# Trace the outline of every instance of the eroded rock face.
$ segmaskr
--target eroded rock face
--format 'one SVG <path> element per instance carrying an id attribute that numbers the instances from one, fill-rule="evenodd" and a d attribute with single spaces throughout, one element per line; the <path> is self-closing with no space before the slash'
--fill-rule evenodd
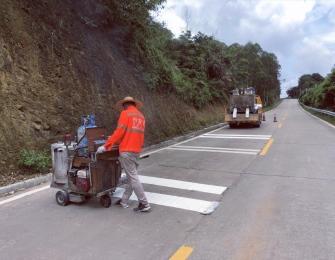
<path id="1" fill-rule="evenodd" d="M 11 72 L 12 68 L 12 63 L 13 61 L 10 55 L 10 54 L 7 49 L 5 44 L 4 43 L 3 39 L 0 39 L 0 71 L 7 72 Z"/>
<path id="2" fill-rule="evenodd" d="M 115 127 L 118 113 L 113 107 L 117 100 L 125 96 L 133 96 L 145 102 L 144 111 L 147 118 L 146 144 L 152 143 L 213 121 L 223 118 L 223 112 L 210 109 L 211 120 L 205 121 L 203 114 L 188 106 L 172 95 L 164 95 L 150 92 L 141 77 L 141 73 L 129 61 L 119 44 L 122 40 L 117 27 L 109 25 L 109 13 L 103 1 L 89 0 L 76 1 L 68 0 L 61 1 L 1 0 L 0 21 L 0 151 L 1 156 L 0 173 L 4 174 L 10 164 L 16 165 L 19 152 L 22 148 L 49 149 L 50 143 L 60 139 L 63 134 L 74 131 L 79 126 L 81 114 L 96 113 L 98 124 L 106 126 L 111 130 Z"/>

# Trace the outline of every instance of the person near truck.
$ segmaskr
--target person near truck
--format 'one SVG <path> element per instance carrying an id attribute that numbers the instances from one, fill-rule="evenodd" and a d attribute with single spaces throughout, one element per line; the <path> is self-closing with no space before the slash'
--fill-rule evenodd
<path id="1" fill-rule="evenodd" d="M 139 164 L 138 163 L 139 157 L 144 141 L 145 119 L 143 115 L 139 110 L 143 104 L 132 97 L 126 97 L 115 104 L 122 111 L 119 118 L 117 127 L 111 136 L 107 139 L 106 143 L 98 148 L 97 153 L 102 153 L 111 149 L 113 145 L 118 144 L 120 154 L 119 161 L 126 174 L 125 187 L 125 191 L 121 199 L 115 203 L 125 208 L 129 207 L 128 202 L 133 190 L 139 201 L 138 205 L 133 211 L 148 212 L 152 209 L 151 208 L 144 191 L 143 185 L 140 182 L 137 169 Z"/>

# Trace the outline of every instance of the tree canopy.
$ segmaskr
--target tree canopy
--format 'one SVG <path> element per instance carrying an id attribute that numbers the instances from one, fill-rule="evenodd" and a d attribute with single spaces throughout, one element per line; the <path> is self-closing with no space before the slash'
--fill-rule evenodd
<path id="1" fill-rule="evenodd" d="M 276 56 L 263 50 L 258 43 L 249 43 L 245 45 L 235 44 L 228 46 L 211 36 L 206 35 L 200 32 L 194 35 L 188 30 L 175 39 L 172 33 L 161 24 L 154 21 L 149 12 L 160 8 L 164 0 L 139 0 L 135 1 L 129 0 L 124 1 L 108 0 L 112 13 L 114 23 L 123 26 L 126 32 L 126 47 L 130 56 L 140 64 L 149 88 L 157 91 L 174 92 L 184 100 L 198 108 L 213 102 L 225 102 L 230 91 L 234 88 L 243 88 L 249 86 L 255 87 L 257 92 L 269 106 L 280 97 L 280 66 Z"/>
<path id="2" fill-rule="evenodd" d="M 313 78 L 314 80 L 317 79 L 315 84 L 305 90 L 303 95 L 301 96 L 301 100 L 304 104 L 315 107 L 329 109 L 335 111 L 335 66 L 331 71 L 326 78 L 318 77 L 319 74 L 316 73 L 312 74 L 318 76 Z"/>
<path id="3" fill-rule="evenodd" d="M 300 77 L 298 81 L 298 86 L 292 87 L 286 91 L 287 95 L 292 98 L 299 98 L 302 94 L 306 92 L 306 90 L 311 88 L 322 82 L 324 79 L 325 78 L 318 73 L 315 73 L 311 74 L 305 74 Z"/>

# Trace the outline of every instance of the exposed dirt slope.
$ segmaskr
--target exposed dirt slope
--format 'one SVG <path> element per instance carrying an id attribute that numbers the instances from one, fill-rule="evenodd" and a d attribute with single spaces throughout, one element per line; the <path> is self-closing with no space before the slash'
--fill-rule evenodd
<path id="1" fill-rule="evenodd" d="M 122 51 L 122 30 L 112 24 L 108 11 L 102 1 L 86 0 L 75 1 L 69 0 L 58 1 L 8 0 L 1 0 L 0 17 L 0 143 L 0 170 L 3 180 L 8 181 L 8 174 L 17 170 L 18 153 L 23 148 L 48 149 L 50 142 L 58 139 L 62 134 L 73 131 L 79 124 L 81 115 L 92 112 L 96 114 L 98 123 L 112 129 L 115 125 L 118 113 L 112 106 L 117 100 L 127 95 L 135 96 L 145 102 L 144 112 L 147 118 L 146 143 L 153 143 L 195 128 L 222 120 L 222 107 L 209 107 L 202 111 L 197 111 L 172 95 L 153 93 L 145 86 L 141 74 Z"/>

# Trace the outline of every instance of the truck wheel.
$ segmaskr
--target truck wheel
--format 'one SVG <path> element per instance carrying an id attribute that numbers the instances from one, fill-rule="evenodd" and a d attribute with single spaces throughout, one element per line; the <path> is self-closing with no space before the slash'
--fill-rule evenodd
<path id="1" fill-rule="evenodd" d="M 110 196 L 106 195 L 104 195 L 100 197 L 100 203 L 103 207 L 108 208 L 111 206 L 111 200 Z"/>
<path id="2" fill-rule="evenodd" d="M 65 206 L 69 204 L 69 196 L 67 192 L 65 191 L 58 191 L 56 194 L 56 200 L 57 204 L 61 206 Z"/>
<path id="3" fill-rule="evenodd" d="M 255 125 L 255 127 L 259 128 L 261 124 L 261 122 L 257 122 Z"/>
<path id="4" fill-rule="evenodd" d="M 236 124 L 230 123 L 229 122 L 229 127 L 232 128 L 236 128 Z"/>

